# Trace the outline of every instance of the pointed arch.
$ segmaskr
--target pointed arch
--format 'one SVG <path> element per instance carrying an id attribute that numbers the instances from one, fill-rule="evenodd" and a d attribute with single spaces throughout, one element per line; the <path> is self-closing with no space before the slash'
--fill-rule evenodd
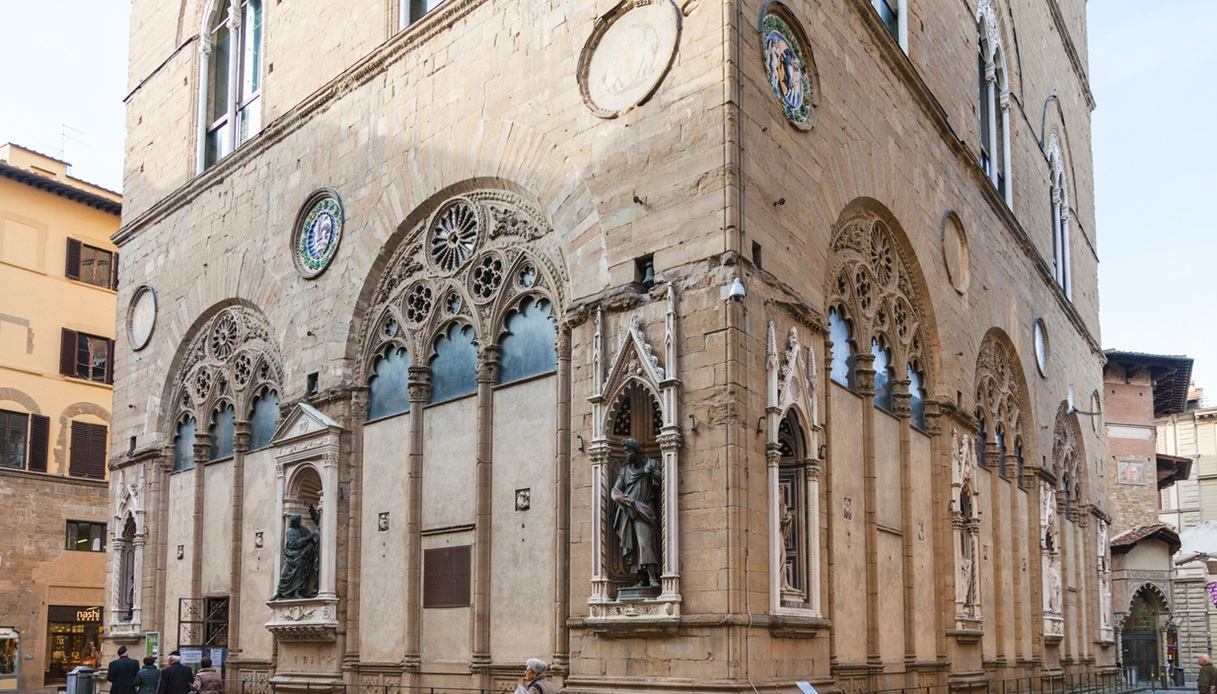
<path id="1" fill-rule="evenodd" d="M 1000 20 L 992 0 L 979 0 L 976 16 L 979 38 L 979 83 L 981 150 L 981 162 L 986 174 L 1002 196 L 1008 206 L 1012 206 L 1011 161 L 1011 131 L 1009 69 L 1007 65 L 1005 44 Z"/>
<path id="2" fill-rule="evenodd" d="M 1075 515 L 1084 503 L 1087 490 L 1087 469 L 1082 432 L 1076 415 L 1071 412 L 1067 401 L 1062 401 L 1058 407 L 1055 420 L 1052 453 L 1052 470 L 1058 489 L 1064 493 L 1064 506 L 1067 516 Z"/>
<path id="3" fill-rule="evenodd" d="M 1067 298 L 1072 298 L 1072 275 L 1071 222 L 1069 179 L 1067 175 L 1069 164 L 1057 133 L 1053 132 L 1049 137 L 1046 150 L 1049 172 L 1052 243 L 1051 264 L 1055 281 L 1063 290 Z"/>
<path id="4" fill-rule="evenodd" d="M 994 327 L 985 334 L 978 353 L 975 371 L 975 396 L 977 408 L 987 426 L 978 431 L 978 439 L 982 434 L 997 433 L 999 425 L 1005 435 L 1005 450 L 1025 459 L 1033 453 L 1027 445 L 1034 440 L 1031 424 L 1035 421 L 1024 371 L 1013 341 L 1002 329 Z M 1017 462 L 1012 471 L 1021 486 L 1024 482 Z"/>

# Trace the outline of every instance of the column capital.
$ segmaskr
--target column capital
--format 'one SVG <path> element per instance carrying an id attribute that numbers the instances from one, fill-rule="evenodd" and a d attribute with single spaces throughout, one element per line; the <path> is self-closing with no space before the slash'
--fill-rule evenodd
<path id="1" fill-rule="evenodd" d="M 477 374 L 477 381 L 480 385 L 484 383 L 494 385 L 499 382 L 501 367 L 501 350 L 497 344 L 490 344 L 485 346 L 479 351 L 476 368 Z"/>
<path id="2" fill-rule="evenodd" d="M 408 371 L 408 388 L 411 402 L 416 403 L 425 404 L 430 400 L 431 394 L 431 374 L 429 366 L 417 365 L 412 365 Z"/>
<path id="3" fill-rule="evenodd" d="M 244 420 L 237 420 L 234 424 L 234 453 L 247 453 L 250 449 L 252 438 L 250 421 Z"/>
<path id="4" fill-rule="evenodd" d="M 874 355 L 867 353 L 860 353 L 855 355 L 855 376 L 854 391 L 861 395 L 873 397 L 875 393 L 875 377 L 876 373 L 873 367 Z"/>

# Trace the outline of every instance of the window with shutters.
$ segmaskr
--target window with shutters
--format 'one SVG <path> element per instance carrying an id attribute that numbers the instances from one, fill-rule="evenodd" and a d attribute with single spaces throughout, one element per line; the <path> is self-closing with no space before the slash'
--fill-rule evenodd
<path id="1" fill-rule="evenodd" d="M 29 417 L 27 414 L 0 410 L 0 466 L 8 468 L 24 469 L 26 464 L 27 437 Z"/>
<path id="2" fill-rule="evenodd" d="M 117 288 L 117 254 L 107 250 L 89 245 L 69 237 L 65 273 L 67 277 L 100 287 L 113 290 Z"/>
<path id="3" fill-rule="evenodd" d="M 107 436 L 108 431 L 107 426 L 77 421 L 72 421 L 71 426 L 71 441 L 69 475 L 94 479 L 105 479 Z"/>
<path id="4" fill-rule="evenodd" d="M 72 551 L 78 551 L 101 552 L 105 550 L 105 535 L 106 525 L 102 523 L 68 520 L 67 524 L 65 549 Z"/>
<path id="5" fill-rule="evenodd" d="M 104 383 L 113 383 L 113 340 L 66 329 L 62 330 L 60 372 L 64 375 Z"/>

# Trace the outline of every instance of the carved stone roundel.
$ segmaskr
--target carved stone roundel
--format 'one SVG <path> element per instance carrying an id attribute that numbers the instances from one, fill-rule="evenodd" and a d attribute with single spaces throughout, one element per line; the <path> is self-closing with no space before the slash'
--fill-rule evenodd
<path id="1" fill-rule="evenodd" d="M 447 273 L 456 271 L 465 265 L 472 255 L 479 240 L 479 221 L 476 209 L 468 201 L 458 198 L 440 208 L 428 229 L 427 236 L 428 259 L 440 270 Z"/>
<path id="2" fill-rule="evenodd" d="M 157 312 L 157 298 L 154 289 L 146 284 L 136 289 L 130 302 L 127 317 L 128 336 L 133 350 L 137 351 L 146 347 L 151 338 L 155 324 Z"/>
<path id="3" fill-rule="evenodd" d="M 315 278 L 325 271 L 336 254 L 341 238 L 344 220 L 344 213 L 342 205 L 336 193 L 327 189 L 311 195 L 293 232 L 294 261 L 301 276 L 307 279 Z"/>
<path id="4" fill-rule="evenodd" d="M 640 104 L 652 95 L 667 73 L 675 57 L 681 29 L 681 12 L 672 0 L 624 0 L 598 21 L 581 54 L 578 76 L 583 97 L 588 106 L 597 116 L 611 118 Z"/>

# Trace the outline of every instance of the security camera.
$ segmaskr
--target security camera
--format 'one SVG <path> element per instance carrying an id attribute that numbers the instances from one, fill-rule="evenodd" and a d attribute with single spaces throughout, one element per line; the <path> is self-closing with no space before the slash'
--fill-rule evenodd
<path id="1" fill-rule="evenodd" d="M 746 289 L 740 278 L 736 277 L 732 281 L 727 292 L 727 297 L 732 301 L 738 303 L 742 302 L 746 297 Z"/>

